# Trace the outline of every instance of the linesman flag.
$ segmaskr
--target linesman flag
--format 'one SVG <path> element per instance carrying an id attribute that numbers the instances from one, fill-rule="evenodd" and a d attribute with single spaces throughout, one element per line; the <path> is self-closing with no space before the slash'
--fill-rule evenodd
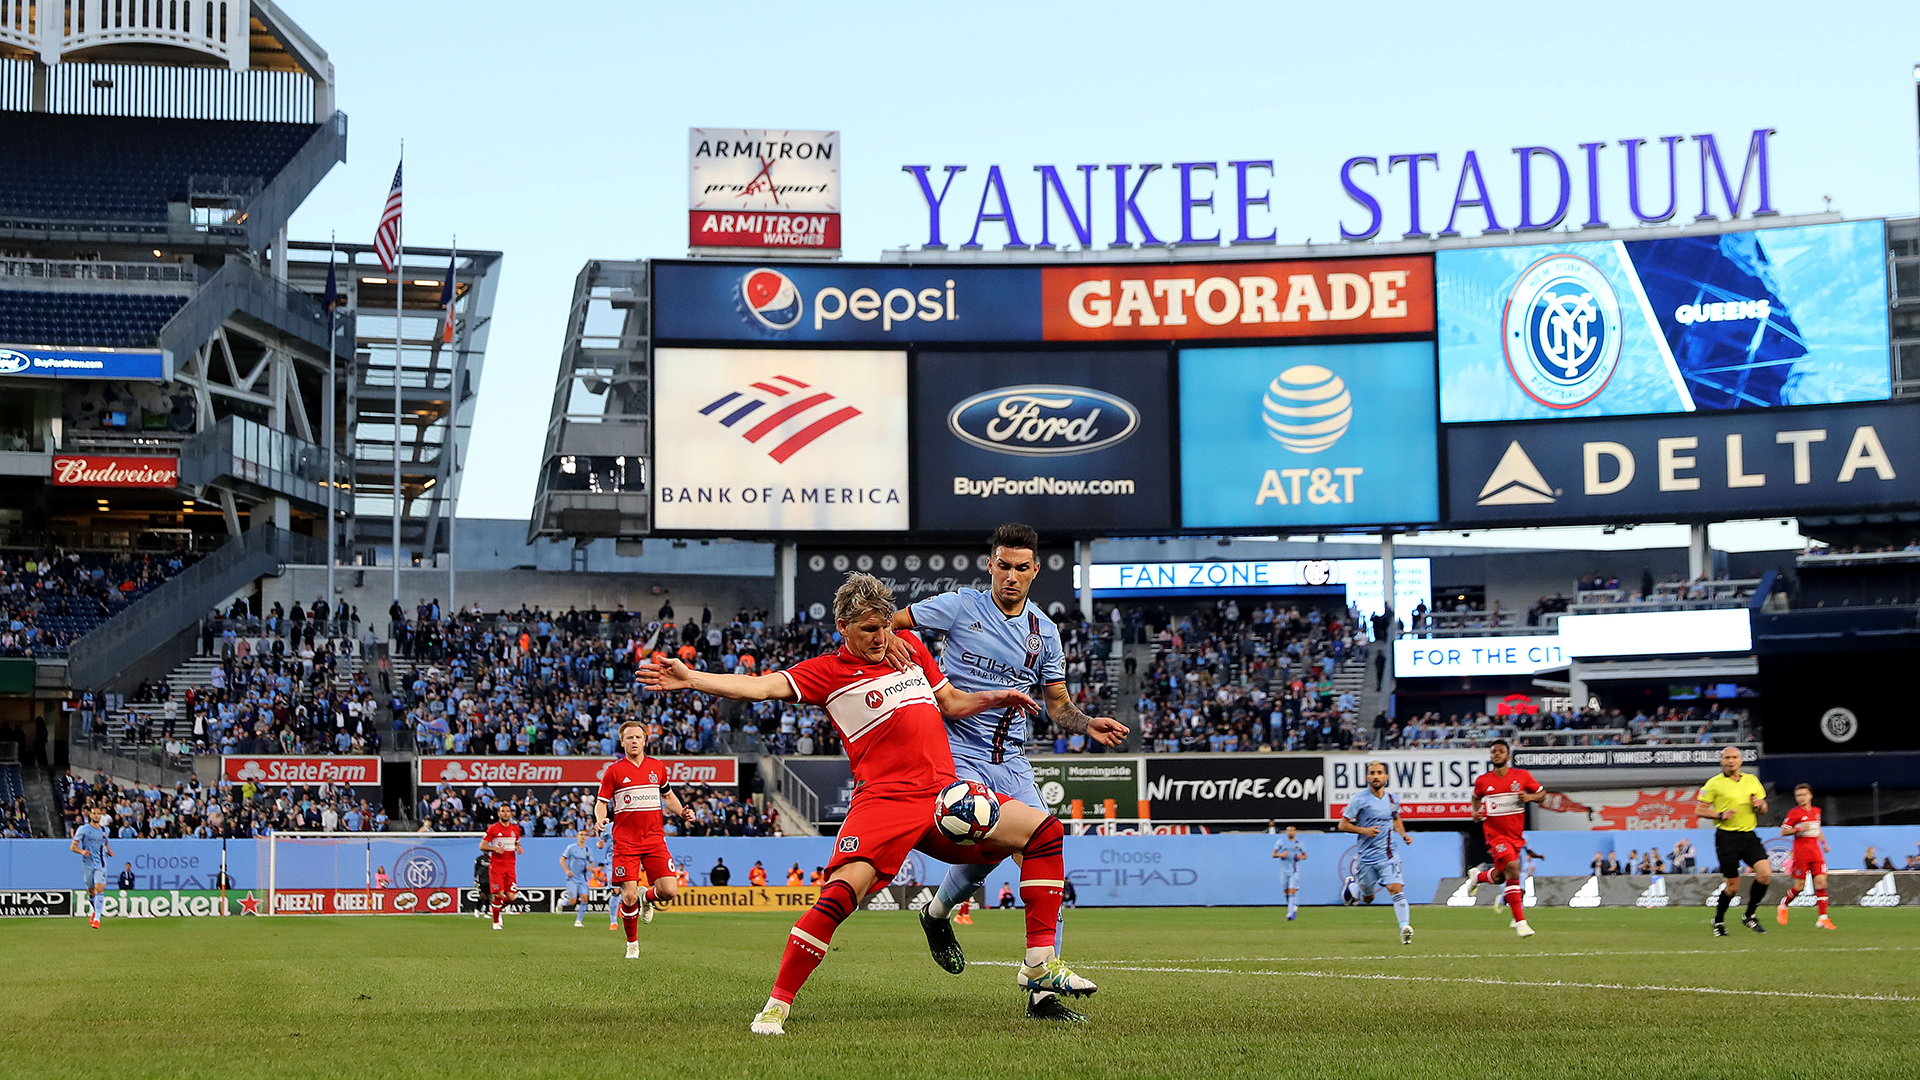
<path id="1" fill-rule="evenodd" d="M 383 270 L 391 274 L 398 270 L 397 255 L 401 224 L 402 200 L 402 164 L 397 166 L 391 189 L 377 227 L 374 246 L 376 256 Z"/>
<path id="2" fill-rule="evenodd" d="M 455 304 L 458 296 L 455 287 L 455 272 L 456 256 L 450 255 L 449 266 L 442 285 L 440 300 L 444 313 L 442 336 L 442 343 L 453 343 L 455 327 Z"/>

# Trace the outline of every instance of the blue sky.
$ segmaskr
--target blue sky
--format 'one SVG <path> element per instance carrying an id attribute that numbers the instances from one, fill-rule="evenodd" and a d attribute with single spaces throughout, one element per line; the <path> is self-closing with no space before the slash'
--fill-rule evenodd
<path id="1" fill-rule="evenodd" d="M 1272 226 L 1281 242 L 1329 242 L 1363 218 L 1339 186 L 1340 163 L 1355 155 L 1437 152 L 1441 166 L 1423 175 L 1429 231 L 1438 228 L 1466 150 L 1477 150 L 1503 217 L 1516 205 L 1513 146 L 1547 145 L 1570 159 L 1580 204 L 1579 143 L 1707 132 L 1720 137 L 1731 169 L 1752 129 L 1772 126 L 1773 203 L 1784 213 L 1819 212 L 1825 195 L 1848 216 L 1912 215 L 1920 205 L 1914 65 L 1920 62 L 1920 25 L 1911 2 L 1835 5 L 1622 3 L 1546 9 L 1541 5 L 1371 5 L 1054 3 L 896 4 L 463 4 L 282 0 L 283 8 L 331 54 L 350 125 L 349 154 L 294 218 L 295 238 L 370 240 L 403 136 L 407 144 L 407 237 L 414 243 L 496 249 L 506 254 L 461 516 L 524 518 L 529 511 L 572 282 L 586 260 L 685 255 L 686 129 L 695 126 L 842 130 L 845 254 L 858 260 L 925 239 L 926 206 L 903 164 L 967 164 L 945 219 L 948 233 L 970 229 L 986 166 L 1001 164 L 1021 213 L 1034 203 L 1033 165 L 1274 159 Z M 1177 232 L 1177 180 L 1162 170 L 1141 196 L 1158 233 Z M 1601 165 L 1608 219 L 1625 223 L 1623 150 L 1610 146 Z M 1404 182 L 1361 174 L 1388 205 L 1386 233 L 1404 232 Z M 1681 213 L 1697 213 L 1697 151 L 1682 143 Z M 1096 177 L 1096 215 L 1110 215 L 1110 176 Z"/>

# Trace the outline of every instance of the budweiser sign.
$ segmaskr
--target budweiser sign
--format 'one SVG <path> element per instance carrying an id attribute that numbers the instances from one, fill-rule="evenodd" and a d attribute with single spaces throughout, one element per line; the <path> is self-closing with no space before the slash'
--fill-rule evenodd
<path id="1" fill-rule="evenodd" d="M 501 786 L 570 786 L 597 787 L 606 768 L 616 759 L 562 756 L 558 757 L 425 757 L 418 759 L 419 781 L 422 785 Z M 664 758 L 670 783 L 724 786 L 738 784 L 737 761 L 731 757 Z"/>
<path id="2" fill-rule="evenodd" d="M 380 782 L 380 758 L 373 756 L 267 756 L 229 755 L 222 758 L 223 775 L 234 783 L 252 782 L 268 785 L 293 785 L 326 784 L 356 786 L 378 786 Z"/>
<path id="3" fill-rule="evenodd" d="M 141 487 L 173 488 L 178 484 L 178 458 L 145 456 L 138 457 L 63 455 L 52 459 L 52 481 L 56 486 Z"/>

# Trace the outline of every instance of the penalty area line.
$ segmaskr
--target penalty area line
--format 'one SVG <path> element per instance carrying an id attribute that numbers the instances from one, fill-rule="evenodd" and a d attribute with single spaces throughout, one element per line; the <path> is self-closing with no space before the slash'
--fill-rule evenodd
<path id="1" fill-rule="evenodd" d="M 1753 990 L 1717 987 L 1548 980 L 1532 981 L 1479 977 L 1435 976 L 1303 970 L 1294 971 L 1154 966 L 1127 966 L 1087 963 L 1088 970 L 1128 972 L 1273 977 L 1290 977 L 1370 981 L 1394 981 L 1553 989 L 1582 989 L 1718 995 L 1729 996 L 1920 1004 L 1920 996 L 1852 994 L 1808 991 Z M 1009 961 L 973 961 L 979 964 L 994 966 L 1018 966 Z"/>

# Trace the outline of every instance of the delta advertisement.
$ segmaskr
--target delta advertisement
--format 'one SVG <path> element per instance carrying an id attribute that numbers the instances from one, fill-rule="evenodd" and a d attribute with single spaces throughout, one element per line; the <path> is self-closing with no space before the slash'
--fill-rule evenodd
<path id="1" fill-rule="evenodd" d="M 654 354 L 655 407 L 654 520 L 660 530 L 767 532 L 838 531 L 905 531 L 909 525 L 907 366 L 905 352 L 662 349 Z"/>
<path id="2" fill-rule="evenodd" d="M 1656 239 L 1448 250 L 1437 255 L 1441 421 L 1447 423 L 1670 413 L 1883 400 L 1891 395 L 1885 225 L 1876 220 Z"/>
<path id="3" fill-rule="evenodd" d="M 1389 772 L 1386 790 L 1398 796 L 1403 820 L 1470 820 L 1472 789 L 1475 777 L 1491 768 L 1485 749 L 1452 750 L 1434 749 L 1385 751 L 1328 755 L 1325 760 L 1325 782 L 1328 817 L 1339 818 L 1355 794 L 1368 789 L 1365 766 L 1372 761 L 1384 761 Z"/>
<path id="4" fill-rule="evenodd" d="M 1164 529 L 1173 527 L 1169 361 L 1165 350 L 1133 352 L 1013 353 L 920 352 L 915 358 L 916 492 L 919 529 L 984 533 L 1011 519 L 1031 524 L 1047 535 Z"/>
<path id="5" fill-rule="evenodd" d="M 1179 355 L 1181 523 L 1185 528 L 1311 527 L 1437 521 L 1438 515 L 1433 346 L 1425 342 L 1181 350 Z"/>
<path id="6" fill-rule="evenodd" d="M 1920 499 L 1920 403 L 1881 403 L 1726 413 L 1703 412 L 1631 419 L 1589 419 L 1550 424 L 1463 425 L 1446 428 L 1449 522 L 1455 524 L 1719 520 L 1909 505 Z"/>

